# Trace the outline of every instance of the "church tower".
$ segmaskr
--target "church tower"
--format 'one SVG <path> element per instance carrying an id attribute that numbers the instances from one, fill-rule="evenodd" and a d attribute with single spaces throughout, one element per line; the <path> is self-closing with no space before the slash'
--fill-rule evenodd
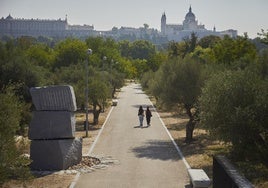
<path id="1" fill-rule="evenodd" d="M 164 36 L 166 33 L 166 18 L 165 11 L 162 15 L 161 20 L 161 32 Z"/>

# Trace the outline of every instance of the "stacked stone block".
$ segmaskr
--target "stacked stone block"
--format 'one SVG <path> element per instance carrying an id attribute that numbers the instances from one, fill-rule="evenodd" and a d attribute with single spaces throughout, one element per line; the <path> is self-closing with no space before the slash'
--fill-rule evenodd
<path id="1" fill-rule="evenodd" d="M 33 117 L 29 127 L 29 139 L 31 139 L 30 156 L 32 161 L 31 166 L 32 169 L 41 170 L 60 170 L 65 169 L 80 162 L 82 158 L 82 138 L 75 138 L 75 117 L 74 112 L 77 110 L 74 92 L 72 86 L 48 86 L 46 87 L 39 87 L 31 88 L 30 91 L 36 111 L 33 112 Z"/>

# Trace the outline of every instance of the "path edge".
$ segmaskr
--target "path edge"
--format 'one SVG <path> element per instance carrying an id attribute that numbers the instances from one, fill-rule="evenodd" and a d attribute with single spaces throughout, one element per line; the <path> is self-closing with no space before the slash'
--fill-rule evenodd
<path id="1" fill-rule="evenodd" d="M 102 126 L 101 129 L 98 134 L 96 138 L 90 148 L 87 154 L 88 157 L 92 152 L 102 132 L 108 120 L 109 119 L 112 112 L 114 108 L 114 107 L 113 105 L 109 112 L 105 120 L 105 121 Z M 70 185 L 69 188 L 74 188 L 76 184 L 80 177 L 81 174 L 82 173 L 78 172 L 73 180 Z"/>
<path id="2" fill-rule="evenodd" d="M 189 164 L 186 160 L 184 156 L 179 147 L 170 133 L 165 124 L 160 116 L 151 100 L 149 100 L 154 109 L 156 114 L 157 114 L 157 116 L 159 119 L 163 127 L 166 131 L 172 142 L 178 153 L 181 158 L 187 169 L 191 169 L 190 165 Z"/>

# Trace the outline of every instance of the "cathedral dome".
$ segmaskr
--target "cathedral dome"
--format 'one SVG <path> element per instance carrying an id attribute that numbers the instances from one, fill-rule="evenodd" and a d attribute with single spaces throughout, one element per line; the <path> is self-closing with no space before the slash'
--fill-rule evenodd
<path id="1" fill-rule="evenodd" d="M 192 13 L 192 9 L 190 5 L 189 12 L 186 14 L 185 19 L 186 20 L 195 21 L 195 15 Z"/>
<path id="2" fill-rule="evenodd" d="M 6 19 L 10 19 L 9 20 L 14 18 L 9 14 L 6 18 Z"/>

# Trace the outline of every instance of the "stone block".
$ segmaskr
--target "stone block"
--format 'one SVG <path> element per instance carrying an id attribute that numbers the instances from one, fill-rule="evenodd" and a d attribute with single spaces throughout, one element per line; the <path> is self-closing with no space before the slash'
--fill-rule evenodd
<path id="1" fill-rule="evenodd" d="M 30 89 L 30 91 L 32 98 L 33 103 L 37 111 L 76 111 L 77 109 L 75 96 L 74 91 L 72 86 L 46 86 L 42 87 L 34 87 Z"/>
<path id="2" fill-rule="evenodd" d="M 33 117 L 29 127 L 29 133 L 28 135 L 30 140 L 39 139 L 53 139 L 70 138 L 74 138 L 75 136 L 75 117 L 74 112 L 62 111 L 34 111 L 33 113 Z"/>
<path id="3" fill-rule="evenodd" d="M 188 173 L 190 178 L 190 180 L 193 186 L 193 188 L 208 188 L 210 186 L 211 182 L 211 181 L 207 175 L 204 171 L 205 170 L 199 169 L 188 169 Z"/>
<path id="4" fill-rule="evenodd" d="M 35 140 L 31 141 L 30 152 L 30 159 L 32 160 L 31 167 L 32 170 L 64 170 L 70 167 L 77 164 L 81 161 L 82 157 L 82 138 L 76 138 L 74 139 L 51 140 Z"/>

